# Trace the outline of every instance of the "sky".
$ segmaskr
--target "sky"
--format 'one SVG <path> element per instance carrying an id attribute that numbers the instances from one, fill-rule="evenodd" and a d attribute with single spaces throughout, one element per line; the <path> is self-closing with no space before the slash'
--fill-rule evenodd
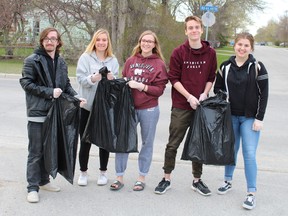
<path id="1" fill-rule="evenodd" d="M 283 16 L 285 11 L 288 11 L 288 0 L 264 0 L 262 1 L 266 2 L 266 7 L 265 7 L 263 12 L 253 12 L 255 13 L 251 15 L 251 18 L 254 23 L 253 25 L 249 26 L 248 27 L 249 32 L 254 35 L 256 35 L 257 31 L 259 28 L 267 26 L 268 22 L 272 19 L 279 21 L 279 16 Z M 183 22 L 186 16 L 190 15 L 190 14 L 186 9 L 185 11 L 185 6 L 181 7 L 180 5 L 179 10 L 180 11 L 176 11 L 177 17 L 176 19 Z M 217 21 L 217 13 L 216 15 L 216 23 Z M 187 11 L 187 13 L 184 12 Z"/>
<path id="2" fill-rule="evenodd" d="M 263 0 L 267 3 L 267 7 L 266 7 L 263 12 L 257 12 L 250 18 L 255 22 L 253 26 L 248 27 L 249 30 L 251 34 L 255 35 L 257 32 L 257 31 L 259 28 L 267 26 L 269 20 L 270 21 L 272 19 L 279 21 L 279 16 L 283 16 L 285 11 L 288 11 L 288 0 Z"/>

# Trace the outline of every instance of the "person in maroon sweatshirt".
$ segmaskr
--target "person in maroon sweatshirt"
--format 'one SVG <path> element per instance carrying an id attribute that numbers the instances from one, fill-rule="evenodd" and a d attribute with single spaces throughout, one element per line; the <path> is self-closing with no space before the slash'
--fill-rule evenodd
<path id="1" fill-rule="evenodd" d="M 159 183 L 154 192 L 157 194 L 164 194 L 167 190 L 171 188 L 171 173 L 175 167 L 175 161 L 177 150 L 183 139 L 194 117 L 194 114 L 199 102 L 206 99 L 214 81 L 217 67 L 216 52 L 209 44 L 207 41 L 202 41 L 201 36 L 203 32 L 203 24 L 200 18 L 193 16 L 188 16 L 185 20 L 185 34 L 188 38 L 185 43 L 174 49 L 170 59 L 170 69 L 168 73 L 168 77 L 173 87 L 172 90 L 172 108 L 170 125 L 169 130 L 169 140 L 165 150 L 164 173 L 164 177 Z M 192 189 L 206 196 L 211 194 L 211 192 L 204 182 L 200 179 L 202 174 L 202 163 L 192 162 L 192 173 L 194 177 L 192 185 Z"/>
<path id="2" fill-rule="evenodd" d="M 139 171 L 139 175 L 133 187 L 133 191 L 140 191 L 144 189 L 145 185 L 145 177 L 148 173 L 151 164 L 153 151 L 153 145 L 160 112 L 159 113 L 158 99 L 163 93 L 167 83 L 168 83 L 168 77 L 164 60 L 161 51 L 158 38 L 154 32 L 148 30 L 143 32 L 140 36 L 137 44 L 133 50 L 131 57 L 126 60 L 122 73 L 123 77 L 130 81 L 128 83 L 131 89 L 138 123 L 140 122 L 142 143 L 138 159 Z M 115 153 L 115 166 L 117 179 L 110 187 L 111 190 L 119 190 L 124 186 L 123 179 L 124 173 L 126 169 L 129 153 Z"/>

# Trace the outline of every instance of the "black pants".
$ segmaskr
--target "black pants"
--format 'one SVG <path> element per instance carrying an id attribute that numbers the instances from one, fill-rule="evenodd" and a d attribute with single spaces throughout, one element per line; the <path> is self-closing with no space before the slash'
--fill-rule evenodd
<path id="1" fill-rule="evenodd" d="M 91 146 L 91 143 L 85 142 L 82 141 L 82 137 L 87 123 L 90 112 L 82 108 L 81 109 L 81 115 L 79 131 L 80 135 L 81 142 L 80 143 L 79 159 L 80 169 L 82 171 L 87 171 L 88 167 L 89 154 Z M 99 148 L 100 168 L 101 171 L 106 171 L 107 169 L 108 162 L 109 158 L 109 152 L 101 148 Z"/>
<path id="2" fill-rule="evenodd" d="M 37 191 L 39 190 L 39 186 L 45 185 L 45 184 L 49 183 L 49 175 L 46 170 L 44 164 L 43 150 L 42 135 L 42 129 L 43 123 L 31 122 L 29 121 L 27 125 L 28 133 L 29 144 L 28 147 L 28 155 L 27 166 L 26 175 L 28 184 L 27 188 L 29 192 L 33 191 Z"/>

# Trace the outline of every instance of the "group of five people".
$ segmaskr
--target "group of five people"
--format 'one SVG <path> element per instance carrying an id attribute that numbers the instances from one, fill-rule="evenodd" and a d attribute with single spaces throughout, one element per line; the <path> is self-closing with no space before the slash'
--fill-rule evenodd
<path id="1" fill-rule="evenodd" d="M 256 205 L 255 199 L 257 174 L 256 153 L 268 98 L 268 75 L 263 63 L 256 61 L 252 54 L 254 47 L 254 37 L 248 33 L 241 33 L 236 36 L 234 47 L 235 55 L 222 63 L 217 74 L 217 65 L 216 52 L 207 41 L 202 40 L 203 26 L 201 19 L 195 16 L 188 16 L 185 20 L 185 33 L 187 40 L 173 51 L 169 65 L 169 72 L 167 72 L 159 41 L 155 33 L 149 30 L 145 31 L 141 34 L 130 56 L 124 64 L 121 77 L 127 78 L 134 102 L 137 120 L 140 125 L 140 131 L 142 143 L 138 158 L 138 176 L 133 187 L 133 191 L 142 191 L 145 187 L 145 179 L 151 166 L 153 151 L 153 145 L 160 113 L 158 99 L 162 95 L 169 80 L 172 86 L 172 103 L 168 144 L 166 145 L 162 179 L 154 190 L 155 194 L 164 194 L 171 186 L 171 174 L 175 167 L 177 150 L 184 138 L 193 118 L 198 105 L 208 97 L 216 77 L 214 89 L 215 95 L 220 89 L 227 92 L 231 108 L 233 128 L 235 137 L 235 159 L 242 139 L 242 145 L 247 186 L 247 195 L 242 206 L 247 209 L 253 209 Z M 41 128 L 47 114 L 52 98 L 58 98 L 63 91 L 73 96 L 77 94 L 71 86 L 63 60 L 59 55 L 59 49 L 63 43 L 57 30 L 49 27 L 40 34 L 40 48 L 24 61 L 23 76 L 20 80 L 21 85 L 26 93 L 26 101 L 27 107 L 29 148 L 27 167 L 28 194 L 27 198 L 28 202 L 39 202 L 38 188 L 59 192 L 60 188 L 51 184 L 43 163 L 41 136 Z M 108 81 L 119 76 L 119 66 L 117 58 L 113 55 L 111 41 L 108 31 L 100 28 L 94 35 L 86 50 L 79 58 L 76 71 L 77 81 L 79 85 L 78 96 L 80 100 L 81 114 L 79 131 L 81 140 L 79 154 L 80 174 L 77 185 L 84 186 L 88 184 L 88 163 L 91 144 L 82 139 L 99 81 L 103 78 L 98 70 L 105 65 L 109 72 L 107 76 Z M 115 165 L 116 179 L 110 186 L 110 190 L 119 191 L 124 185 L 124 176 L 127 166 L 129 153 L 115 153 Z M 211 195 L 211 191 L 201 178 L 204 164 L 192 161 L 192 189 L 205 196 Z M 109 152 L 99 147 L 100 171 L 97 185 L 104 185 L 108 184 L 107 169 Z M 236 165 L 225 165 L 224 183 L 218 190 L 218 194 L 224 194 L 231 190 L 233 174 Z M 59 72 L 65 79 L 58 79 Z M 46 80 L 53 81 L 47 84 Z"/>

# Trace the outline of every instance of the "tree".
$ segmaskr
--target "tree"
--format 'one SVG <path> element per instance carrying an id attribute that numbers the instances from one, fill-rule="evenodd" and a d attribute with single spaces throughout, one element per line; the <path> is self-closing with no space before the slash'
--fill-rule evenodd
<path id="1" fill-rule="evenodd" d="M 111 0 L 112 2 L 112 14 L 111 18 L 112 34 L 112 41 L 114 50 L 120 64 L 124 63 L 123 62 L 122 54 L 124 49 L 124 43 L 123 39 L 125 31 L 127 17 L 128 11 L 128 1 L 126 0 Z"/>
<path id="2" fill-rule="evenodd" d="M 90 41 L 95 31 L 100 28 L 106 28 L 111 34 L 114 51 L 121 65 L 131 53 L 131 52 L 137 41 L 140 34 L 145 30 L 149 29 L 153 31 L 158 35 L 164 56 L 168 59 L 173 49 L 185 40 L 183 19 L 179 21 L 179 16 L 183 15 L 182 19 L 188 15 L 196 15 L 201 17 L 204 12 L 200 10 L 200 6 L 205 4 L 210 0 L 144 0 L 140 1 L 136 0 L 29 0 L 1 0 L 0 6 L 4 2 L 8 4 L 7 8 L 13 8 L 11 4 L 17 2 L 25 2 L 19 6 L 28 6 L 32 9 L 35 16 L 47 18 L 50 25 L 58 28 L 68 42 L 65 46 L 64 54 L 69 55 L 69 58 L 76 60 Z M 216 22 L 209 30 L 210 39 L 214 40 L 218 38 L 224 41 L 241 29 L 245 29 L 245 25 L 250 22 L 248 14 L 255 10 L 262 10 L 264 5 L 262 0 L 216 0 L 212 3 L 219 7 L 219 12 L 215 13 L 216 18 Z M 10 28 L 5 32 L 11 32 Z M 20 32 L 21 27 L 17 27 Z M 2 13 L 9 11 L 8 9 L 3 12 Z"/>
<path id="3" fill-rule="evenodd" d="M 288 11 L 286 11 L 283 15 L 279 17 L 279 21 L 277 21 L 273 19 L 269 20 L 267 26 L 258 29 L 257 33 L 255 36 L 255 40 L 259 42 L 260 41 L 265 41 L 272 42 L 276 45 L 280 45 L 280 43 L 283 43 L 284 47 L 288 45 Z"/>
<path id="4" fill-rule="evenodd" d="M 74 59 L 78 57 L 83 50 L 84 50 L 88 40 L 91 39 L 96 29 L 97 29 L 103 26 L 107 26 L 108 21 L 106 19 L 106 1 L 94 0 L 33 0 L 33 4 L 39 11 L 42 15 L 48 17 L 50 24 L 55 27 L 61 28 L 61 33 L 67 38 L 69 42 L 69 46 L 66 46 L 65 53 L 69 54 L 69 58 Z"/>
<path id="5" fill-rule="evenodd" d="M 285 11 L 284 15 L 280 17 L 280 19 L 278 29 L 279 42 L 280 41 L 284 43 L 284 47 L 288 46 L 288 11 Z"/>
<path id="6" fill-rule="evenodd" d="M 218 12 L 215 13 L 216 18 L 216 22 L 210 29 L 209 36 L 210 34 L 210 39 L 214 40 L 217 39 L 217 35 L 227 37 L 234 37 L 236 33 L 240 30 L 241 31 L 246 29 L 247 24 L 251 23 L 249 14 L 255 11 L 262 11 L 265 6 L 265 2 L 262 0 L 213 0 L 215 1 L 207 0 L 174 0 L 174 6 L 179 8 L 174 8 L 173 11 L 174 12 L 178 10 L 188 10 L 189 12 L 185 14 L 195 15 L 201 17 L 204 12 L 199 10 L 201 5 L 205 5 L 209 2 L 213 2 L 213 5 L 218 7 Z M 237 13 L 234 12 L 237 11 Z"/>
<path id="7" fill-rule="evenodd" d="M 0 5 L 0 17 L 1 15 L 0 23 L 0 27 L 1 43 L 5 45 L 6 47 L 6 55 L 13 55 L 13 49 L 12 45 L 16 43 L 17 40 L 23 36 L 25 24 L 25 20 L 23 15 L 25 11 L 27 11 L 28 6 L 29 2 L 28 0 L 13 0 L 15 1 L 7 0 L 1 0 Z"/>

